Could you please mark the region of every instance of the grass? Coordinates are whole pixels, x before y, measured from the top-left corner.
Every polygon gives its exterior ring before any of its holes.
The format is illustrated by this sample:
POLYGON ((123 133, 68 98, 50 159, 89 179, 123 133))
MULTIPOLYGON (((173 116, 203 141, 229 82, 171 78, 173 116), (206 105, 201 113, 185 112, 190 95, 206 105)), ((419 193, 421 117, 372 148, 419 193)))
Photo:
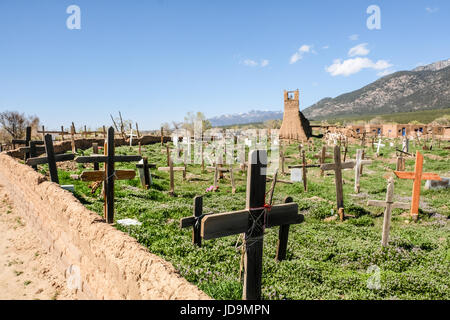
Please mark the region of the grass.
MULTIPOLYGON (((276 185, 274 203, 281 203, 287 195, 291 195, 305 217, 305 222, 290 228, 287 259, 281 263, 275 262, 278 228, 265 229, 262 289, 264 299, 450 299, 450 252, 449 223, 450 211, 449 190, 422 190, 420 220, 413 223, 408 213, 396 208, 393 213, 389 248, 381 249, 382 208, 367 207, 367 199, 385 200, 386 175, 391 175, 395 165, 394 159, 395 147, 386 143, 379 158, 375 157, 371 147, 366 148, 367 157, 374 159, 373 163, 365 166, 361 181, 361 194, 353 195, 353 170, 343 171, 346 212, 356 217, 345 221, 324 222, 324 218, 336 213, 334 175, 329 172, 321 179, 318 169, 308 169, 308 192, 304 193, 302 183, 276 185), (370 289, 367 282, 377 275, 370 270, 379 268, 380 289, 370 289)), ((201 249, 191 244, 191 229, 179 229, 179 218, 192 215, 193 196, 203 195, 204 212, 226 212, 245 208, 246 177, 241 173, 234 173, 237 186, 236 194, 232 196, 230 183, 227 173, 216 193, 206 193, 205 189, 213 183, 213 173, 201 174, 200 165, 188 165, 188 173, 208 180, 183 182, 181 173, 175 173, 175 198, 168 194, 169 186, 168 173, 152 170, 154 184, 150 190, 141 189, 138 177, 132 180, 117 181, 115 185, 115 219, 134 218, 142 222, 141 226, 115 226, 120 230, 129 234, 154 253, 171 262, 181 275, 215 299, 241 299, 242 285, 239 279, 240 249, 240 238, 236 236, 204 241, 201 249)), ((103 215, 103 200, 99 197, 100 189, 92 195, 87 183, 69 178, 71 174, 93 169, 91 165, 79 166, 71 171, 59 171, 60 184, 75 184, 75 196, 88 208, 103 215)), ((449 176, 449 150, 420 151, 425 154, 424 171, 449 176)), ((141 147, 145 156, 159 167, 166 166, 165 148, 156 144, 141 147)), ((395 201, 410 201, 412 181, 395 179, 395 201)), ((297 144, 286 147, 287 164, 299 164, 297 144)), ((115 154, 137 154, 137 148, 118 147, 115 154)), ((308 163, 318 162, 311 157, 319 150, 319 141, 316 141, 316 152, 307 151, 308 163)), ((348 159, 355 157, 357 145, 349 146, 348 159)), ((414 170, 414 158, 407 158, 406 170, 414 170)), ((135 164, 119 164, 118 168, 134 168, 135 164)), ((47 167, 41 166, 41 172, 46 173, 47 167)), ((410 151, 415 153, 415 147, 411 144, 410 151)))

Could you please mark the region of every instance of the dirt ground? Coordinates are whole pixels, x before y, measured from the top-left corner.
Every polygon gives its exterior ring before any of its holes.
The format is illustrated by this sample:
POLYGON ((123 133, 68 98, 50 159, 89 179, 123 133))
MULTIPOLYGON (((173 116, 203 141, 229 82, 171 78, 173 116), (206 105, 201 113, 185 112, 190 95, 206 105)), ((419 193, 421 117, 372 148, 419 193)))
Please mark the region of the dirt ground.
POLYGON ((56 264, 54 259, 41 244, 40 241, 14 208, 14 204, 10 201, 9 197, 2 185, 0 185, 0 300, 25 300, 76 299, 75 293, 71 290, 67 288, 65 277, 60 271, 53 267, 56 264))

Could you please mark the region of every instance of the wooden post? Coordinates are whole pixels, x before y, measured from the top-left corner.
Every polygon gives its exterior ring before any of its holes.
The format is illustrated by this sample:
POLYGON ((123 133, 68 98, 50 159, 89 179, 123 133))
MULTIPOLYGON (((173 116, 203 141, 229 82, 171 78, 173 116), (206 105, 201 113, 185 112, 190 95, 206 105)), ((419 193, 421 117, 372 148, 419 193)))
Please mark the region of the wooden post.
POLYGON ((45 141, 45 137, 46 133, 45 132, 45 128, 43 124, 42 127, 42 131, 41 129, 42 133, 44 142, 45 141))
POLYGON ((169 146, 170 145, 166 144, 166 148, 167 162, 167 166, 170 166, 170 151, 169 146))
MULTIPOLYGON (((325 163, 326 151, 326 146, 322 146, 322 151, 320 159, 320 163, 321 165, 325 163)), ((320 169, 320 176, 323 176, 324 174, 324 170, 320 169)))
POLYGON ((174 194, 174 176, 173 163, 171 159, 169 157, 169 169, 170 185, 170 189, 169 193, 172 197, 174 194))
POLYGON ((231 164, 229 170, 230 172, 230 177, 232 189, 232 194, 235 194, 236 190, 233 171, 233 167, 231 164))
POLYGON ((140 138, 140 134, 138 126, 138 125, 137 121, 135 124, 136 126, 137 138, 140 138))
MULTIPOLYGON (((363 149, 361 157, 361 160, 364 160, 365 156, 365 149, 363 149)), ((363 173, 363 164, 361 164, 360 169, 360 175, 364 174, 363 173)))
POLYGON ((217 163, 215 164, 214 179, 213 184, 215 189, 217 189, 218 186, 219 172, 218 164, 217 163))
POLYGON ((263 246, 264 224, 263 215, 266 213, 264 208, 265 202, 266 169, 267 157, 266 151, 256 150, 252 150, 249 154, 249 161, 247 181, 247 188, 249 188, 246 199, 246 209, 257 208, 263 208, 258 212, 250 211, 249 220, 250 229, 245 232, 245 244, 246 248, 245 252, 244 263, 245 272, 244 277, 243 300, 261 300, 261 294, 262 262, 263 246))
POLYGON ((105 164, 105 168, 106 176, 105 182, 106 196, 105 200, 106 204, 106 211, 105 218, 108 224, 112 224, 114 221, 114 185, 115 165, 114 158, 115 154, 114 137, 114 130, 111 126, 108 130, 107 143, 107 156, 108 158, 105 164))
POLYGON ((305 150, 302 150, 302 162, 303 166, 302 171, 302 175, 303 181, 304 191, 307 192, 307 166, 306 161, 305 150))
POLYGON ((409 205, 406 203, 402 203, 394 202, 393 198, 394 192, 394 181, 391 177, 388 182, 386 197, 386 201, 385 202, 377 200, 369 200, 367 204, 370 206, 385 207, 382 235, 382 240, 381 242, 383 247, 388 247, 389 236, 391 217, 391 209, 397 208, 408 209, 409 205))
MULTIPOLYGON (((287 248, 290 225, 288 224, 286 225, 281 225, 279 228, 279 233, 276 252, 276 258, 275 256, 276 261, 281 261, 286 259, 287 248)), ((293 201, 292 197, 287 197, 284 199, 284 203, 289 203, 293 202, 293 201)))
POLYGON ((65 127, 61 126, 61 140, 64 141, 64 128, 65 127))
MULTIPOLYGON (((98 154, 98 143, 94 143, 92 144, 93 150, 93 154, 98 154)), ((94 162, 94 170, 99 170, 99 164, 98 162, 94 162)))
POLYGON ((200 247, 201 247, 201 223, 199 220, 202 215, 203 211, 203 198, 200 196, 196 196, 194 199, 194 205, 193 214, 197 221, 196 222, 193 227, 192 235, 192 239, 193 243, 194 244, 200 247))
POLYGON ((164 129, 165 128, 161 127, 161 146, 163 146, 164 140, 164 129))
POLYGON ((285 174, 285 170, 284 165, 285 160, 284 149, 283 151, 281 147, 280 149, 281 159, 281 174, 283 175, 285 174))

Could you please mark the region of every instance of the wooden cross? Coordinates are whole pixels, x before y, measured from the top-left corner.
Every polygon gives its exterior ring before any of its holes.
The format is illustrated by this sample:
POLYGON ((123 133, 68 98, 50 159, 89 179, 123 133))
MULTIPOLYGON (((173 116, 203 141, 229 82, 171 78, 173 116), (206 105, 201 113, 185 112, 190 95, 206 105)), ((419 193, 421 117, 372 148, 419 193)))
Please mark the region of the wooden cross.
POLYGON ((329 164, 325 164, 321 165, 321 169, 325 171, 331 170, 335 170, 335 181, 336 193, 337 211, 341 210, 342 214, 341 219, 342 221, 344 219, 343 212, 344 205, 343 194, 343 185, 342 172, 341 170, 349 168, 353 168, 355 166, 355 162, 347 162, 341 163, 341 155, 339 146, 336 145, 334 148, 334 159, 335 163, 329 164))
POLYGON ((143 159, 135 166, 138 168, 140 175, 140 180, 142 185, 144 189, 149 189, 152 184, 152 179, 151 175, 150 168, 156 168, 156 164, 148 164, 148 159, 147 157, 143 157, 143 159))
POLYGON ((110 127, 108 130, 107 140, 105 144, 105 155, 84 156, 78 157, 74 160, 78 163, 90 163, 101 162, 105 163, 103 171, 99 171, 83 172, 81 176, 82 180, 87 181, 99 181, 104 180, 104 190, 105 194, 104 215, 107 223, 114 223, 114 181, 117 179, 121 180, 126 179, 131 179, 135 177, 135 170, 115 170, 115 162, 132 162, 139 161, 143 158, 138 155, 127 155, 115 156, 114 136, 114 128, 110 127))
POLYGON ((158 171, 167 171, 169 172, 170 186, 169 194, 173 196, 174 194, 174 171, 182 171, 183 173, 183 180, 187 179, 186 178, 186 167, 173 167, 173 163, 171 158, 169 156, 169 166, 167 167, 160 167, 159 166, 158 171))
POLYGON ((298 214, 298 207, 296 203, 289 203, 271 206, 266 205, 265 198, 267 151, 263 150, 252 150, 249 154, 249 163, 247 181, 246 209, 239 211, 214 214, 210 214, 204 217, 201 222, 201 235, 204 240, 223 237, 243 233, 245 233, 245 245, 243 299, 246 300, 256 300, 261 299, 261 287, 264 231, 267 228, 284 225, 297 224, 303 222, 303 215, 298 214))
POLYGON ((381 242, 383 247, 388 247, 389 236, 391 217, 391 210, 396 208, 409 209, 409 204, 406 203, 394 202, 393 198, 394 192, 394 181, 392 177, 388 181, 386 196, 386 201, 376 200, 369 200, 367 203, 368 206, 385 207, 382 236, 382 240, 381 242))
POLYGON ((35 167, 40 164, 48 164, 51 181, 59 184, 59 180, 57 170, 56 162, 69 161, 74 159, 74 154, 65 154, 55 155, 54 152, 52 137, 50 134, 46 134, 44 138, 45 148, 47 157, 39 157, 29 158, 26 162, 26 164, 35 167))
MULTIPOLYGON (((332 158, 332 156, 326 153, 326 149, 327 149, 325 145, 323 145, 322 148, 321 153, 314 155, 314 158, 318 158, 319 160, 319 168, 320 166, 320 165, 324 164, 327 158, 332 158)), ((324 172, 321 168, 320 173, 321 176, 325 175, 324 174, 324 172)))
POLYGON ((130 147, 132 147, 132 145, 133 137, 137 137, 137 135, 133 134, 133 129, 130 124, 130 133, 126 134, 129 138, 130 142, 130 147))
POLYGON ((385 145, 381 143, 381 138, 380 138, 377 144, 375 144, 377 147, 376 155, 379 156, 380 152, 380 147, 384 147, 385 145))
POLYGON ((214 180, 213 184, 216 189, 219 185, 218 181, 220 176, 221 180, 223 177, 223 173, 228 172, 230 173, 230 177, 232 190, 232 194, 235 194, 235 190, 236 190, 235 186, 234 175, 234 170, 232 165, 231 165, 227 168, 222 167, 222 165, 217 164, 213 167, 214 166, 208 166, 206 169, 209 171, 214 170, 214 180))
POLYGON ((373 162, 370 160, 364 160, 362 159, 363 155, 363 149, 358 149, 356 155, 355 174, 355 184, 354 189, 355 193, 359 193, 360 191, 360 183, 361 169, 362 165, 366 164, 370 164, 373 162))
POLYGON ((26 132, 25 139, 13 139, 11 142, 13 146, 13 149, 15 149, 15 145, 18 144, 22 144, 26 146, 28 146, 30 141, 31 141, 31 133, 32 129, 31 126, 27 126, 26 128, 26 132))
POLYGON ((415 172, 398 171, 394 171, 396 176, 401 179, 405 179, 414 180, 413 184, 412 195, 412 201, 411 206, 410 213, 414 221, 418 219, 418 213, 420 197, 421 185, 421 180, 437 180, 442 181, 441 177, 437 174, 433 173, 423 173, 423 156, 418 150, 416 153, 415 172))

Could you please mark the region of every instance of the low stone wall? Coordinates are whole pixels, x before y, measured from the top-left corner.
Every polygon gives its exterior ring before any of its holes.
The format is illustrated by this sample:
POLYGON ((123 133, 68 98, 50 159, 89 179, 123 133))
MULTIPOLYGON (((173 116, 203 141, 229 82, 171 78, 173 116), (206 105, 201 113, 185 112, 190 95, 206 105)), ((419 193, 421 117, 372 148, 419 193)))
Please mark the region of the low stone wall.
POLYGON ((14 205, 32 227, 43 243, 56 258, 58 262, 56 266, 66 277, 70 276, 66 270, 72 266, 72 270, 80 269, 81 287, 76 294, 82 299, 208 299, 209 297, 179 275, 170 263, 151 253, 128 235, 101 221, 101 216, 87 209, 69 192, 60 188, 57 184, 47 181, 44 176, 36 172, 31 168, 18 162, 4 153, 0 153, 0 182, 7 190, 14 205))

